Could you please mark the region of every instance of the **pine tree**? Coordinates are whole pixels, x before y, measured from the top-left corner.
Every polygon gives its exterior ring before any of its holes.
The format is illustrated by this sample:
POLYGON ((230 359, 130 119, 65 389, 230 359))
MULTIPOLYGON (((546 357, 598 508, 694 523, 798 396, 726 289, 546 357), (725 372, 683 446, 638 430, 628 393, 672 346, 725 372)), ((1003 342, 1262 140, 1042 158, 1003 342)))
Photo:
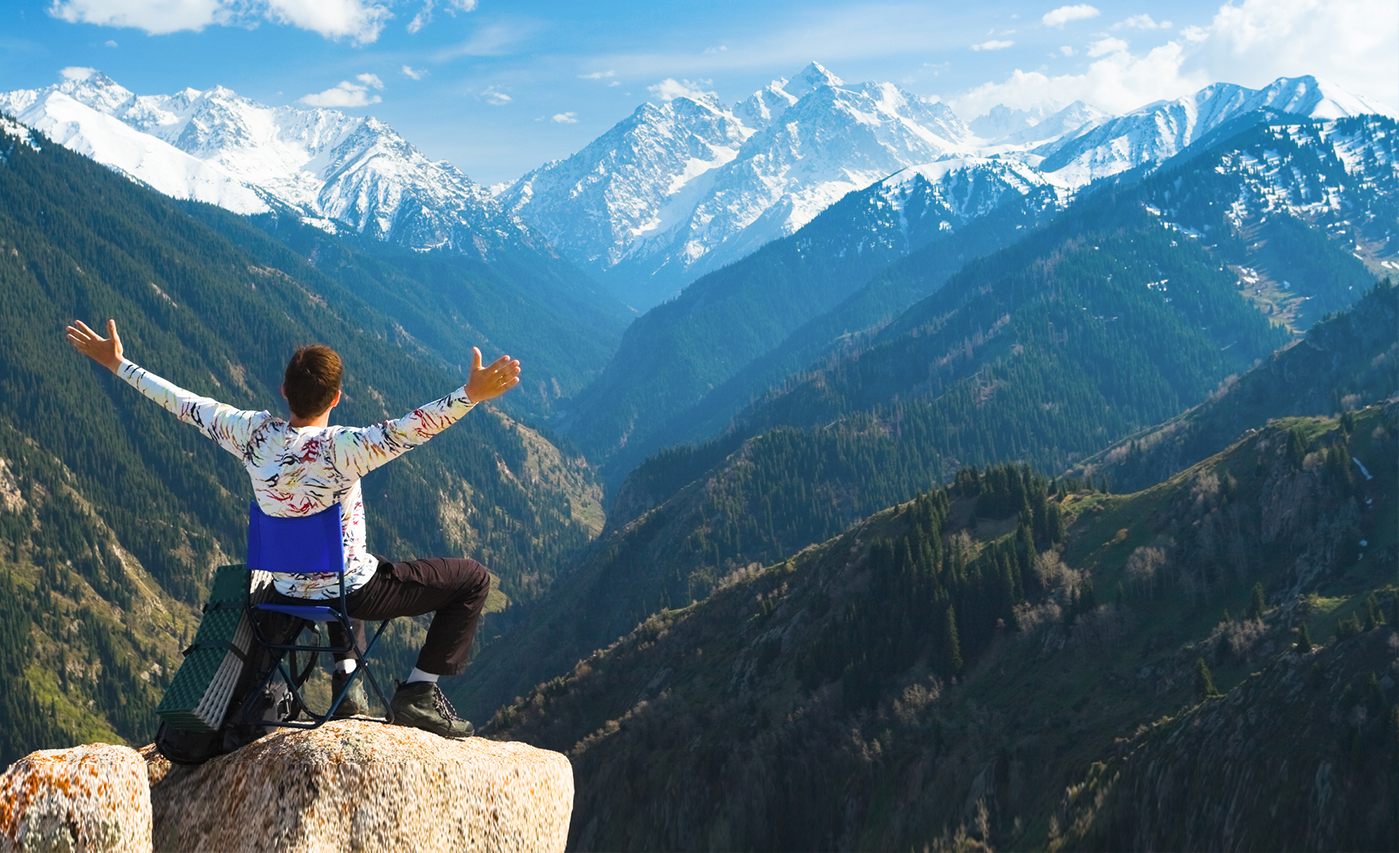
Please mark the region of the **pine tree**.
POLYGON ((1253 620, 1261 620, 1266 609, 1266 599, 1261 581, 1255 583, 1252 592, 1252 599, 1250 608, 1248 612, 1248 619, 1253 620))
POLYGON ((1296 649, 1299 653, 1311 653, 1313 646, 1305 620, 1299 627, 1296 649))
POLYGON ((1203 657, 1197 657, 1196 667, 1195 692, 1201 699, 1221 695, 1213 682, 1212 675, 1203 657))

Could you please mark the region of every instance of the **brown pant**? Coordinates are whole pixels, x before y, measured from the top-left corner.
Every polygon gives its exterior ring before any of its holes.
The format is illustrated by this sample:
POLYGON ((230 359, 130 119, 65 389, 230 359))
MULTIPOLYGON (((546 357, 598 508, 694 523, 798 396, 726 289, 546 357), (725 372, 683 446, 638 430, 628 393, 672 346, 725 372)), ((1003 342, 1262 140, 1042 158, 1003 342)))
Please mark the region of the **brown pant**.
MULTIPOLYGON (((378 571, 367 584, 347 596, 347 604, 359 646, 364 648, 365 638, 364 620, 373 621, 435 613, 416 664, 423 671, 439 675, 457 675, 465 671, 479 621, 490 588, 490 576, 483 565, 472 559, 431 558, 395 563, 381 560, 378 571)), ((332 623, 331 641, 341 642, 339 626, 332 623)))

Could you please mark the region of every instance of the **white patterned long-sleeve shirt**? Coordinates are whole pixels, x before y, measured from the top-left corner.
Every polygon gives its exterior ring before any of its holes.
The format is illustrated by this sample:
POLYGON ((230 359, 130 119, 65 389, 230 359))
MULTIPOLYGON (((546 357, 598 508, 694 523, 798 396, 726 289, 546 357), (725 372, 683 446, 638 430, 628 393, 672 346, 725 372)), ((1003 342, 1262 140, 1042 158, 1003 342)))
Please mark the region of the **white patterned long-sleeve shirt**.
MULTIPOLYGON (((377 570, 378 560, 367 551, 360 477, 424 442, 462 418, 473 406, 463 387, 400 418, 365 427, 292 427, 288 422, 265 411, 244 411, 187 391, 125 359, 116 373, 140 392, 201 431, 221 447, 239 457, 251 478, 255 499, 265 514, 278 517, 306 516, 340 503, 347 593, 365 585, 377 570)), ((327 599, 339 595, 339 577, 334 573, 277 574, 276 589, 283 594, 306 599, 327 599)))

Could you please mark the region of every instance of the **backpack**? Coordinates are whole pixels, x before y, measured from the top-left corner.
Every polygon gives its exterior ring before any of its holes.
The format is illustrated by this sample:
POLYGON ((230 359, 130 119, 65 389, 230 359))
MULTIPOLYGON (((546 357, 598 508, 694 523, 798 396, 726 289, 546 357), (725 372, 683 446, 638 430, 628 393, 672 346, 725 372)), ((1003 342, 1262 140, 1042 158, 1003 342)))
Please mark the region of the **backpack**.
MULTIPOLYGON (((228 754, 270 733, 278 723, 296 718, 301 710, 287 684, 278 678, 264 685, 272 668, 277 665, 277 656, 258 643, 253 641, 228 704, 228 709, 220 726, 215 731, 197 731, 178 728, 162 720, 157 730, 154 743, 158 751, 171 762, 184 765, 198 765, 218 756, 228 754)), ((262 613, 264 635, 289 639, 309 624, 319 636, 318 626, 284 614, 262 613)), ((299 690, 314 671, 318 654, 305 652, 306 664, 300 667, 296 652, 288 652, 288 669, 299 690)))

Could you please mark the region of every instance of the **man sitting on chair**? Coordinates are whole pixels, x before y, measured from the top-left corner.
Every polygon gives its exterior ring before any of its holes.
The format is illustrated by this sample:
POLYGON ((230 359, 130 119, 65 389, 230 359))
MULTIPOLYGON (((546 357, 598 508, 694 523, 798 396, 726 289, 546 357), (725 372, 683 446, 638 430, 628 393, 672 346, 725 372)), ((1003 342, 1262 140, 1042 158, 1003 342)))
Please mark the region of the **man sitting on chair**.
MULTIPOLYGON (((125 359, 114 320, 109 320, 106 339, 78 320, 66 329, 69 343, 241 459, 250 476, 258 506, 270 516, 288 517, 309 515, 340 503, 347 604, 363 649, 363 621, 435 613, 415 668, 391 698, 394 721, 456 739, 474 734, 472 723, 458 718, 436 683, 440 675, 458 675, 465 669, 490 582, 486 568, 472 559, 436 558, 390 563, 367 552, 360 480, 365 474, 424 442, 462 418, 476 404, 497 397, 519 383, 520 363, 505 355, 483 368, 480 350, 475 348, 469 379, 463 387, 396 420, 361 428, 329 425, 330 412, 341 400, 342 361, 331 347, 316 345, 299 348, 287 364, 282 391, 292 415, 288 422, 267 412, 242 411, 180 388, 125 359)), ((322 600, 339 597, 338 574, 276 575, 276 591, 292 598, 322 600)), ((336 712, 337 717, 367 713, 367 699, 358 678, 336 712)), ((353 671, 354 660, 337 661, 333 679, 338 689, 353 671)))

